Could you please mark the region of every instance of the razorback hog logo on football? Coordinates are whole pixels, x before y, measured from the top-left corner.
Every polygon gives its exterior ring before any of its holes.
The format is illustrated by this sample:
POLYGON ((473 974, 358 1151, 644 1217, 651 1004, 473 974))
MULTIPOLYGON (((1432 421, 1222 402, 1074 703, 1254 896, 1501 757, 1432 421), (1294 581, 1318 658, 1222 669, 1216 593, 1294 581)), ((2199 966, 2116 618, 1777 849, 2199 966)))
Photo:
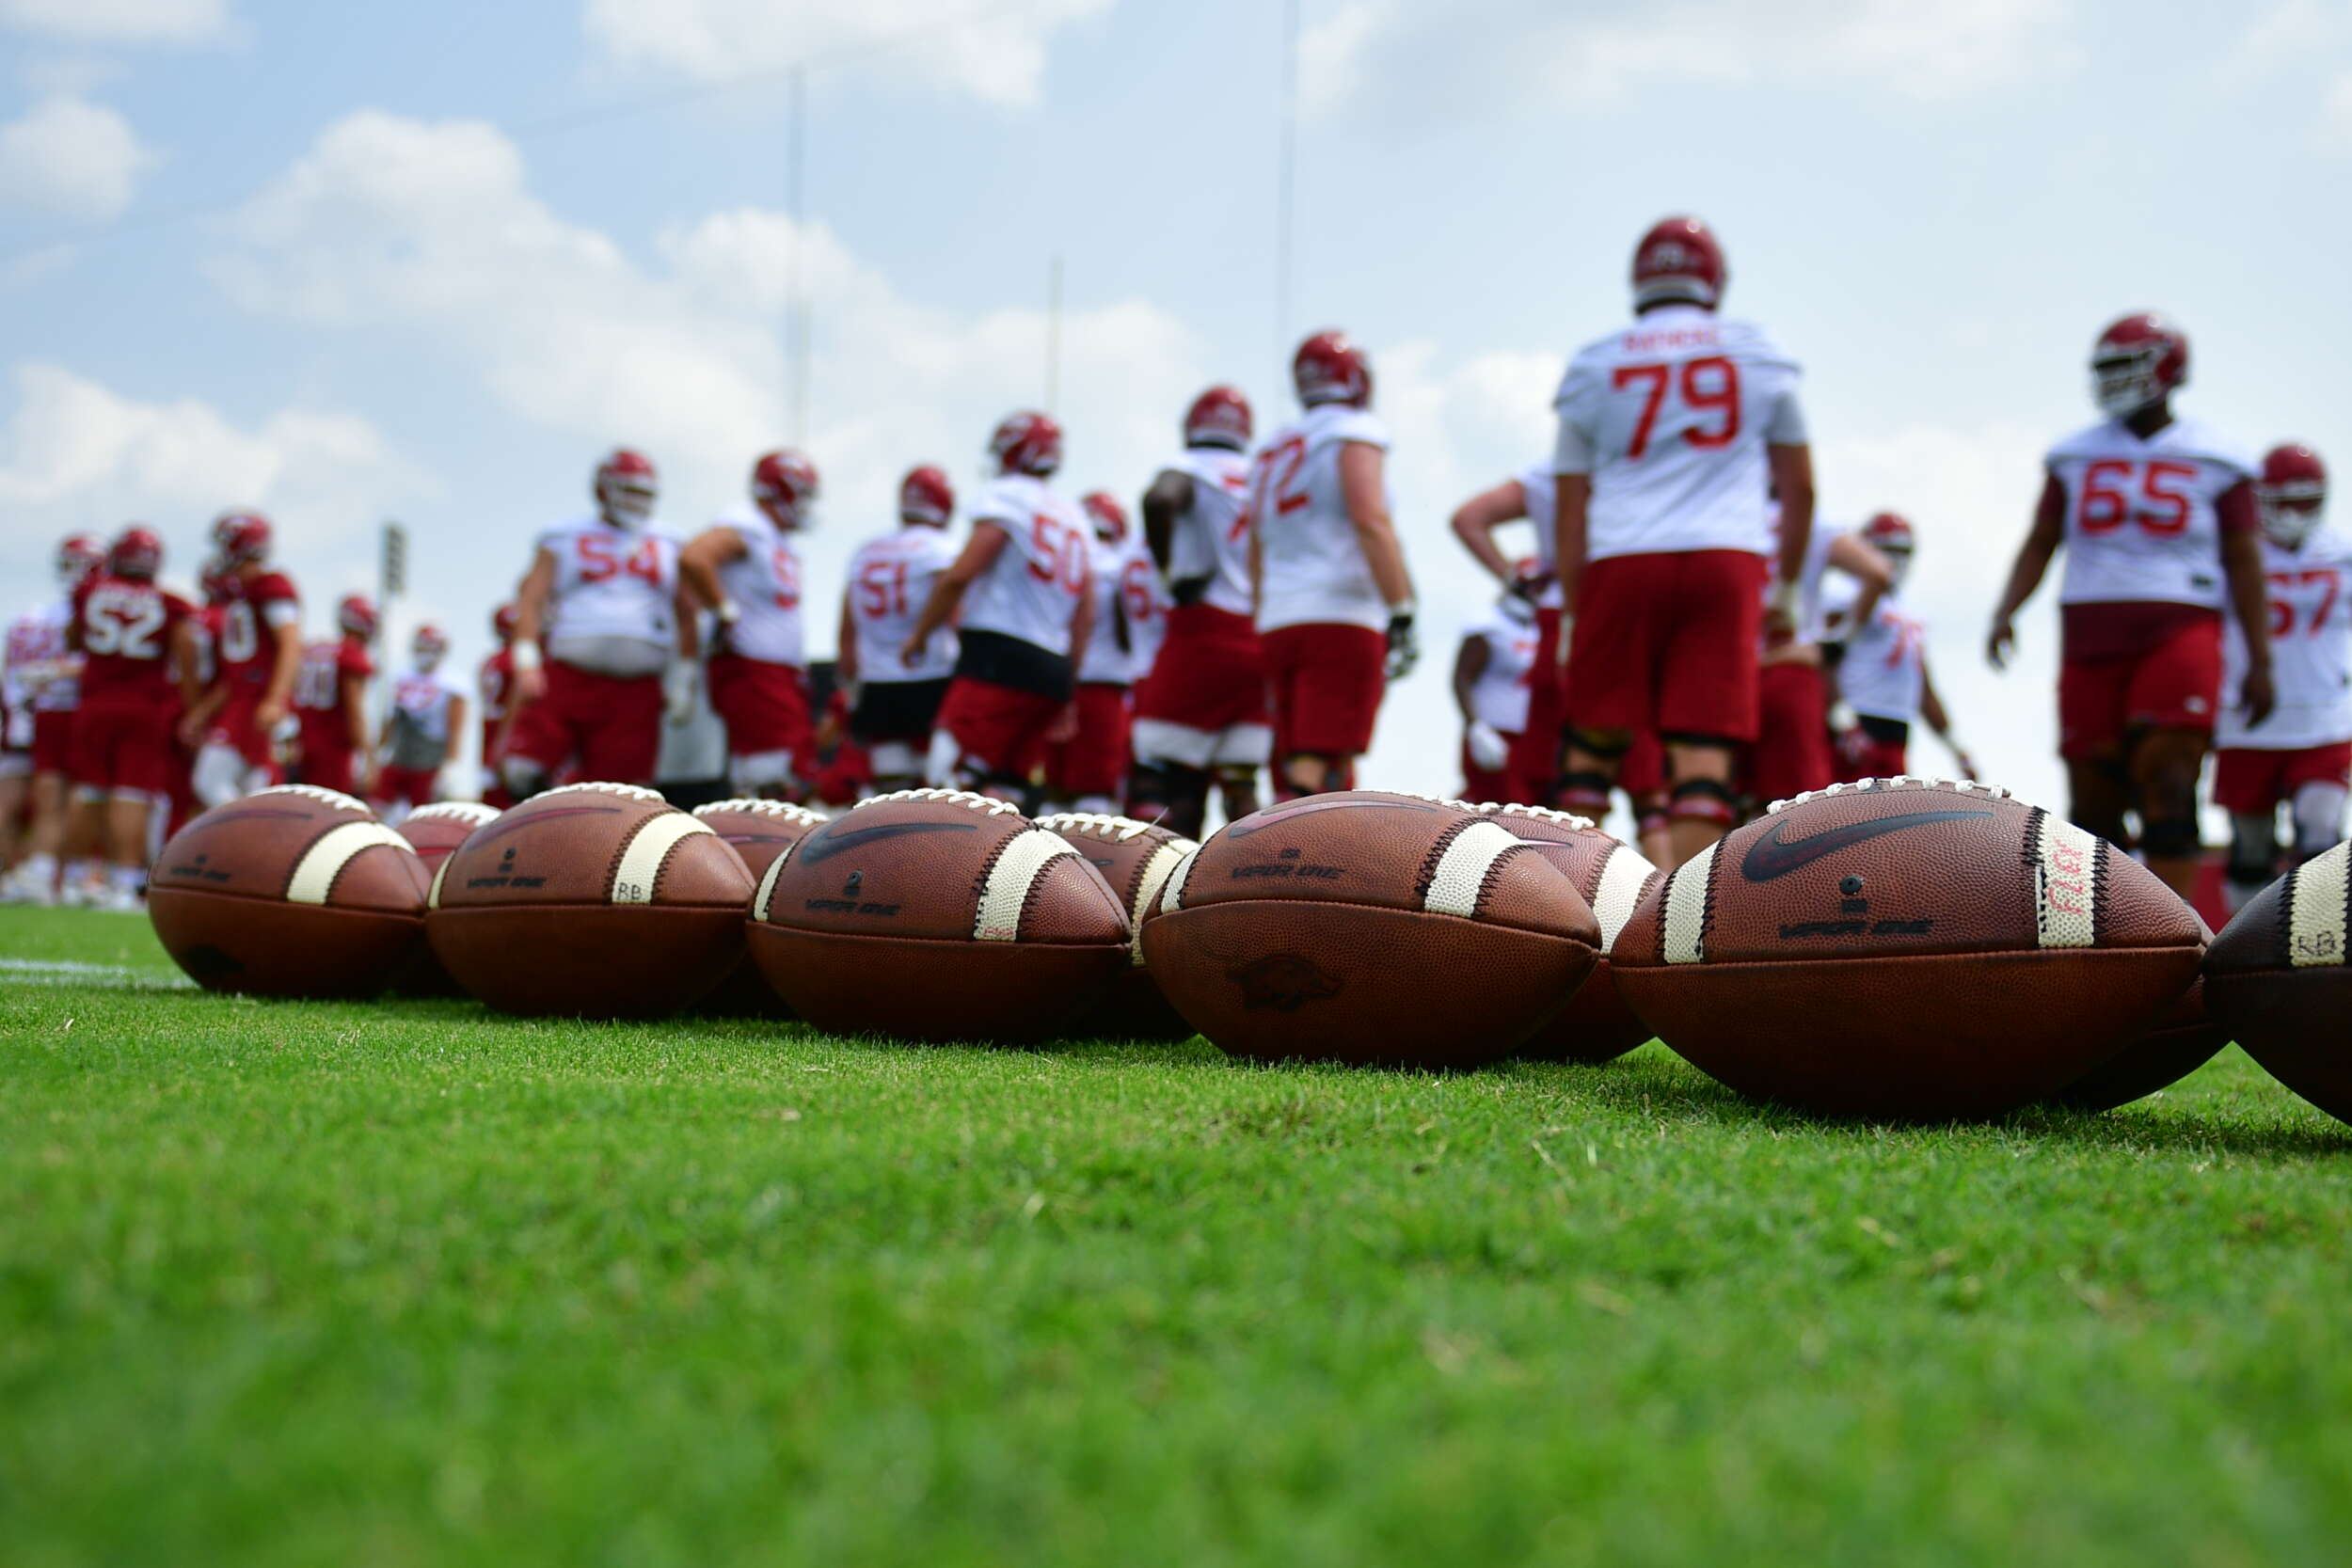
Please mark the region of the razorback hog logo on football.
POLYGON ((1229 977, 1242 990, 1246 1009, 1270 1008, 1286 1012, 1295 1011, 1309 1002, 1332 997, 1342 989, 1340 982, 1305 957, 1292 953, 1272 954, 1230 971, 1229 977))

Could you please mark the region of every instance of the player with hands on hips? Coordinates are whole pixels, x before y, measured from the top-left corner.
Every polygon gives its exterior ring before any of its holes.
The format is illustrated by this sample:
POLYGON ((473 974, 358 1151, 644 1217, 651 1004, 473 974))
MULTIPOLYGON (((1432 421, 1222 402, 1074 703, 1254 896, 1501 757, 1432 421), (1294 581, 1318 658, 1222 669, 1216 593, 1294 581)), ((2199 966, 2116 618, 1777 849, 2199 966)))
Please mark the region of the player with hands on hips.
POLYGON ((918 465, 900 481, 896 531, 863 543, 849 562, 837 637, 836 685, 849 694, 848 733, 867 756, 874 789, 884 794, 922 784, 928 752, 939 710, 956 669, 959 642, 953 627, 942 625, 908 657, 911 632, 941 577, 960 554, 947 534, 957 499, 946 472, 935 465, 918 465))
POLYGON ((1251 579, 1273 712, 1278 800, 1353 787, 1355 761, 1369 749, 1387 681, 1405 677, 1418 659, 1413 589, 1395 528, 1386 477, 1387 426, 1371 412, 1374 382, 1369 357, 1342 332, 1327 330, 1305 339, 1294 357, 1293 378, 1303 414, 1271 438, 1255 458, 1248 506, 1251 579))
POLYGON ((450 644, 446 632, 431 623, 419 626, 411 639, 411 667, 393 682, 381 760, 371 799, 384 821, 396 824, 411 811, 439 799, 438 781, 467 721, 467 703, 461 689, 441 671, 450 644))
POLYGON ((2133 841, 2128 816, 2138 817, 2137 845, 2151 869, 2185 898, 2194 892, 2200 847, 2196 785, 2223 698, 2223 616, 2231 613, 2245 635, 2246 665, 2235 694, 2249 729, 2259 728, 2274 705, 2269 606, 2251 457, 2201 421, 2175 416, 2170 400, 2188 378, 2189 341, 2169 319, 2146 313, 2122 317, 2099 335, 2090 356, 2093 399, 2104 419, 2051 448, 2037 512, 1993 618, 1986 652, 1995 669, 2004 667, 2015 644, 2014 616, 2034 593, 2061 546, 2068 550, 2060 594, 2059 750, 2068 768, 2074 822, 2122 847, 2133 841))
POLYGON ((679 562, 679 626, 684 657, 672 670, 667 714, 672 723, 686 723, 695 713, 692 657, 698 611, 710 611, 715 626, 707 669, 709 701, 726 728, 730 784, 739 796, 793 797, 799 790, 792 761, 814 735, 806 685, 800 562, 792 540, 813 526, 820 484, 814 462, 796 451, 778 450, 757 459, 750 479, 751 512, 723 517, 687 544, 679 562))
POLYGON ((1520 742, 1530 719, 1532 681, 1540 653, 1535 607, 1550 585, 1549 576, 1536 558, 1513 563, 1509 587, 1499 596, 1493 614, 1466 631, 1456 656, 1452 685, 1464 727, 1462 799, 1473 801, 1528 803, 1533 791, 1516 766, 1526 753, 1520 742))
POLYGON ((1163 610, 1156 569, 1133 537, 1126 509, 1110 493, 1094 490, 1080 499, 1093 531, 1092 560, 1094 620, 1076 675, 1069 732, 1052 736, 1043 758, 1047 800, 1063 809, 1106 816, 1120 812, 1130 759, 1132 684, 1152 657, 1163 610))
POLYGON ((2235 624, 2228 631, 2213 790, 2215 803, 2231 813, 2232 832, 2225 889, 2233 912, 2280 874, 2278 812, 2285 806, 2293 833, 2284 860, 2297 865, 2339 844, 2344 836, 2348 778, 2352 778, 2352 542, 2326 521, 2326 466, 2309 446, 2286 443, 2265 455, 2255 483, 2269 603, 2267 619, 2277 702, 2273 712, 2257 725, 2240 693, 2249 667, 2247 639, 2235 624))
POLYGON ((1856 532, 1892 567, 1893 584, 1874 605, 1866 603, 1867 588, 1857 581, 1830 592, 1823 619, 1838 700, 1832 709, 1841 780, 1899 777, 1911 772, 1908 746, 1912 726, 1923 719, 1951 752, 1961 779, 1976 777, 1974 762, 1954 734, 1927 662, 1925 625, 1902 603, 1901 588, 1915 554, 1915 532, 1910 521, 1890 511, 1873 515, 1856 532))

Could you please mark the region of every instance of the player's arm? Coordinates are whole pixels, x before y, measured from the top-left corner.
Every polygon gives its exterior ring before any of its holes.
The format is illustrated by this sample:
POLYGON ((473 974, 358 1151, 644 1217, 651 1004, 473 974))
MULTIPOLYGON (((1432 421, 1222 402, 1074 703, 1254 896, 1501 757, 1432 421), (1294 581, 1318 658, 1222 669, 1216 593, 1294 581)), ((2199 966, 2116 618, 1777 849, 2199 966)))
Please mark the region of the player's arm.
POLYGON ((1452 676, 1452 687, 1459 714, 1466 725, 1474 722, 1473 690, 1491 660, 1491 650, 1486 638, 1475 633, 1464 636, 1459 647, 1452 676))
MULTIPOLYGON (((1153 562, 1165 577, 1169 571, 1175 523, 1195 502, 1194 481, 1190 475, 1175 470, 1161 470, 1142 498, 1140 507, 1146 542, 1153 562)), ((1190 604, 1206 589, 1207 578, 1194 578, 1169 583, 1177 604, 1190 604)))
POLYGON ((1458 506, 1450 520, 1451 530, 1476 562, 1501 582, 1509 582, 1512 565, 1494 541, 1494 532, 1501 526, 1528 516, 1527 498, 1518 479, 1510 479, 1474 496, 1458 506))
POLYGON ((970 585, 993 565, 1011 540, 1004 525, 993 519, 976 519, 971 536, 958 558, 940 572, 900 652, 904 661, 914 662, 934 632, 952 622, 970 585))
POLYGON ((175 618, 167 636, 167 648, 171 674, 180 691, 183 710, 189 718, 208 721, 212 710, 207 694, 199 686, 197 634, 192 616, 183 615, 175 618))
POLYGON ((1849 612, 1849 636, 1870 625, 1885 594, 1892 590, 1895 576, 1893 564, 1883 552, 1854 533, 1841 533, 1831 542, 1826 554, 1826 563, 1854 578, 1861 587, 1849 612))
POLYGON ((1069 659, 1073 675, 1082 663, 1091 640, 1097 599, 1097 587, 1093 572, 1089 570, 1081 588, 1071 624, 1069 659))
POLYGON ((2066 497, 2064 485, 2053 471, 2047 475, 2031 527, 2014 561, 2009 581, 1996 607, 1986 646, 1988 660, 1995 670, 2003 669, 2015 647, 2014 616, 2038 588, 2064 540, 2066 497))
POLYGON ((453 691, 450 699, 447 726, 443 748, 444 764, 454 756, 461 737, 465 733, 469 711, 468 701, 462 693, 453 691))
POLYGON ((2261 546, 2258 511, 2251 483, 2242 481, 2219 497, 2217 505, 2222 531, 2221 555, 2233 610, 2240 626, 2247 656, 2247 671, 2238 699, 2249 728, 2261 725, 2271 714, 2276 703, 2267 584, 2261 546))
POLYGON ((854 689, 859 678, 857 632, 852 609, 852 589, 845 588, 841 597, 836 641, 836 684, 844 689, 854 689))
POLYGON ((715 525, 692 538, 679 553, 676 606, 680 653, 690 660, 699 655, 699 610, 709 610, 719 620, 716 641, 723 644, 740 610, 726 595, 719 575, 721 568, 747 557, 750 548, 737 529, 715 525))
POLYGON ((542 639, 557 567, 553 552, 542 546, 534 553, 532 563, 516 590, 516 630, 511 648, 514 672, 514 705, 538 700, 546 691, 546 679, 543 668, 542 639))
POLYGON ((1791 617, 1811 544, 1816 498, 1809 445, 1799 443, 1773 443, 1767 446, 1768 468, 1780 511, 1775 610, 1791 617))
POLYGON ((1926 656, 1921 654, 1921 717, 1950 752, 1963 778, 1977 778, 1976 767, 1968 751, 1953 732, 1948 712, 1935 686, 1926 656))
POLYGON ((1387 503, 1384 480, 1385 450, 1365 441, 1343 441, 1337 460, 1343 500, 1375 586, 1388 609, 1386 678, 1396 681, 1407 675, 1418 661, 1413 588, 1387 503))

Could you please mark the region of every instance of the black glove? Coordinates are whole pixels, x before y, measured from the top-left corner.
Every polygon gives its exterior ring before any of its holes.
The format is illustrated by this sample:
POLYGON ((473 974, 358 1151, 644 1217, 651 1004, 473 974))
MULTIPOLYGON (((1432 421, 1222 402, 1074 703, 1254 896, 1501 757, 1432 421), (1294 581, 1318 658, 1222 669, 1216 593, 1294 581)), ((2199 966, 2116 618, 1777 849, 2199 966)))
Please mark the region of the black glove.
POLYGON ((1386 677, 1391 681, 1400 681, 1406 677, 1417 665, 1420 655, 1414 628, 1414 614, 1410 610, 1391 612, 1386 631, 1386 677))

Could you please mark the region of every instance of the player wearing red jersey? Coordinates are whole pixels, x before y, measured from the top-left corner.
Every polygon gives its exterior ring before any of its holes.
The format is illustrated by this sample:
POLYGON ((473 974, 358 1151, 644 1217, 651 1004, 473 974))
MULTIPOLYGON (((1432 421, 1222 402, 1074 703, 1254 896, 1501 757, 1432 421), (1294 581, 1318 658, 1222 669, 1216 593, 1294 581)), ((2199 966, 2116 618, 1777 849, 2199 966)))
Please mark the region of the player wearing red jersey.
POLYGON ((2070 546, 2061 589, 2060 753, 2068 766, 2074 821, 2119 845, 2130 842, 2127 814, 2138 817, 2138 844, 2150 867, 2185 898, 2194 891, 2199 851, 2196 786, 2223 696, 2223 621, 2227 607, 2244 630, 2248 663, 2236 695, 2249 729, 2260 727, 2275 705, 2269 620, 2252 460, 2201 421, 2175 417, 2170 398, 2186 381, 2189 351, 2185 335, 2162 317, 2137 313, 2103 331, 2090 355, 2094 401, 2106 419, 2052 448, 2038 510, 1993 620, 1986 651, 1997 670, 2016 643, 2012 618, 2035 592, 2060 546, 2070 546))
POLYGON ((124 530, 109 548, 105 567, 75 590, 69 644, 84 656, 82 701, 72 736, 69 768, 77 800, 93 821, 92 837, 105 846, 112 866, 108 902, 117 909, 136 909, 150 851, 149 830, 152 811, 170 790, 172 713, 177 705, 198 701, 191 606, 155 584, 163 556, 162 542, 151 531, 135 526, 124 530))
POLYGON ((268 519, 254 512, 230 512, 217 517, 211 531, 227 595, 219 607, 215 685, 183 721, 183 740, 196 749, 193 781, 197 796, 206 806, 216 806, 277 781, 279 731, 289 719, 294 680, 302 657, 300 600, 292 580, 267 564, 274 534, 268 519))
POLYGON ((1712 847, 1732 823, 1735 760, 1758 733, 1763 623, 1794 625, 1799 577, 1811 540, 1814 497, 1808 439, 1796 394, 1799 366, 1758 327, 1716 314, 1728 275, 1721 245, 1702 222, 1680 216, 1658 223, 1636 245, 1631 266, 1635 321, 1586 346, 1572 358, 1554 402, 1560 423, 1554 457, 1557 564, 1566 607, 1565 751, 1561 803, 1587 814, 1605 805, 1622 760, 1645 729, 1664 740, 1670 786, 1671 859, 1678 863, 1712 847), (1768 499, 1778 495, 1781 521, 1775 546, 1768 499))
MULTIPOLYGON (((80 701, 82 657, 68 644, 74 593, 102 568, 106 551, 96 539, 76 533, 61 542, 56 559, 56 578, 61 596, 24 615, 9 628, 6 648, 8 722, 17 729, 9 739, 21 763, 14 787, 23 795, 6 807, 11 817, 19 807, 30 806, 24 858, 0 888, 0 901, 53 903, 59 888, 58 856, 67 849, 71 731, 80 701)), ((65 884, 72 887, 79 880, 70 866, 65 884)), ((0 777, 0 799, 9 783, 0 777)))
MULTIPOLYGON (((812 525, 820 479, 813 461, 787 449, 760 456, 750 478, 753 514, 727 515, 689 542, 680 556, 678 603, 682 644, 691 657, 699 612, 711 611, 715 624, 707 669, 709 701, 726 728, 730 785, 739 796, 798 798, 793 758, 809 744, 813 731, 806 687, 801 567, 792 538, 812 525)), ((673 723, 693 716, 692 664, 683 662, 673 671, 668 704, 673 723)))
POLYGON ((379 626, 375 609, 365 596, 347 594, 337 604, 338 640, 310 644, 298 668, 293 707, 298 725, 298 768, 301 783, 362 797, 371 785, 365 691, 375 672, 369 651, 379 626))
POLYGON ((501 810, 516 803, 500 774, 500 766, 515 709, 520 705, 514 694, 514 666, 512 646, 518 619, 516 608, 511 603, 499 606, 490 620, 497 647, 484 661, 477 672, 477 690, 481 705, 480 789, 484 802, 501 810))
POLYGON ((926 756, 939 710, 958 664, 958 640, 952 627, 943 626, 910 657, 903 657, 909 632, 959 552, 946 534, 956 506, 953 489, 941 468, 924 464, 910 470, 900 483, 898 529, 862 544, 850 560, 837 635, 837 694, 848 693, 847 730, 852 743, 865 753, 872 785, 879 793, 913 787, 923 780, 926 756))

